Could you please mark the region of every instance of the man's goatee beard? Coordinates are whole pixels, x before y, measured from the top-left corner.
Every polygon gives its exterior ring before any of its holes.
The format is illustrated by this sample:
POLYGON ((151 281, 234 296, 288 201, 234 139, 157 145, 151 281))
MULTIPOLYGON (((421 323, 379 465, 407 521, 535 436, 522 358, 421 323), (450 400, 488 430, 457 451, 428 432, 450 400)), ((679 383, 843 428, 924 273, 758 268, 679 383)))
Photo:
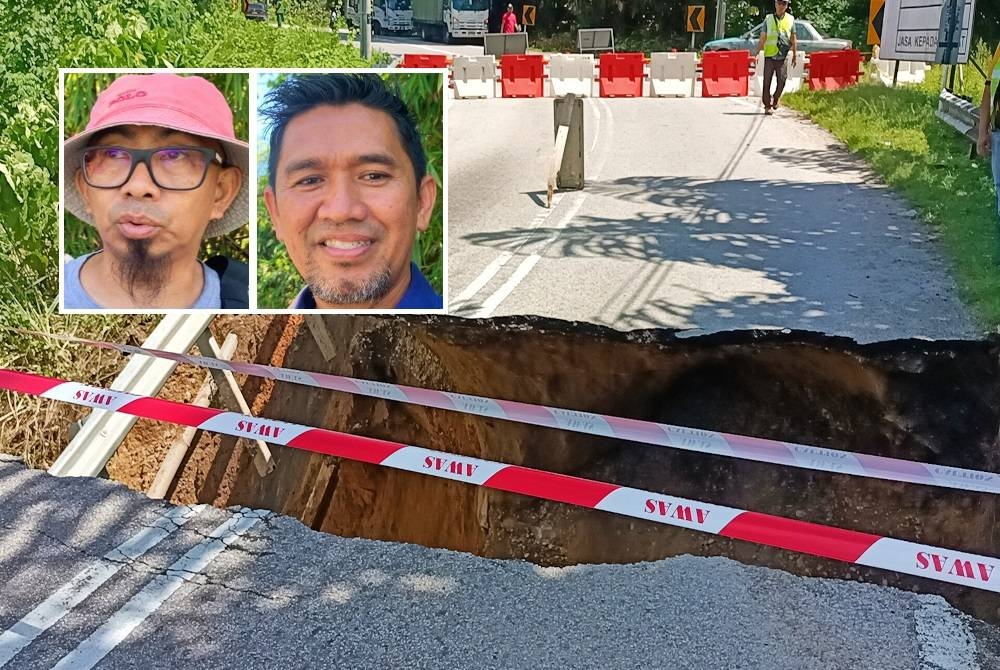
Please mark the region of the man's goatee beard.
POLYGON ((315 299, 334 305, 353 305, 374 303, 386 296, 392 287, 391 272, 389 267, 385 266, 379 271, 361 281, 357 282, 318 279, 315 273, 306 279, 315 299))
POLYGON ((135 240, 130 238, 126 242, 126 255, 116 259, 115 268, 130 296, 135 302, 152 302, 163 288, 167 280, 169 264, 167 255, 154 256, 149 253, 150 241, 143 239, 135 240))

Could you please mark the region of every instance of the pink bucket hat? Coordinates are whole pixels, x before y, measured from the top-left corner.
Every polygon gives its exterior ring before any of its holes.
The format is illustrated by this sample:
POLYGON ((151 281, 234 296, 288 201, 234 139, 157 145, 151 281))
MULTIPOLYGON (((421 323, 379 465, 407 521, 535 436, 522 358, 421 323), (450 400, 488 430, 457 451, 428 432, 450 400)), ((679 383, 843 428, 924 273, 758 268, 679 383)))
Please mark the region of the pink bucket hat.
POLYGON ((63 196, 66 209, 82 220, 92 225, 92 220, 74 183, 73 176, 81 165, 83 152, 92 136, 101 131, 121 125, 147 125, 167 128, 218 141, 224 146, 225 162, 242 170, 242 183, 238 195, 222 218, 209 222, 205 237, 220 236, 247 224, 249 219, 249 145, 236 139, 232 112, 222 93, 209 81, 199 76, 182 76, 166 73, 142 75, 122 75, 99 95, 92 109, 87 128, 64 143, 64 171, 63 196))

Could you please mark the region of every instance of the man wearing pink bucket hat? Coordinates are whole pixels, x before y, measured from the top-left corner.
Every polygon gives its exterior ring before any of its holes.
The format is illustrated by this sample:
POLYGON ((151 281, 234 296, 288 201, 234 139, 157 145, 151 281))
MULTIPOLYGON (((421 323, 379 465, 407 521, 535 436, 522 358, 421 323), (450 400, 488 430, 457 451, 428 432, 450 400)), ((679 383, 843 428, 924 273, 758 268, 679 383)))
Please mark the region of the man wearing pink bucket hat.
POLYGON ((159 73, 142 75, 122 75, 97 97, 86 129, 64 142, 63 198, 66 210, 97 229, 103 248, 72 260, 64 267, 64 308, 73 309, 248 308, 248 269, 246 264, 220 255, 202 262, 197 258, 203 238, 221 236, 248 223, 249 199, 249 144, 236 139, 232 112, 222 93, 203 77, 159 73))

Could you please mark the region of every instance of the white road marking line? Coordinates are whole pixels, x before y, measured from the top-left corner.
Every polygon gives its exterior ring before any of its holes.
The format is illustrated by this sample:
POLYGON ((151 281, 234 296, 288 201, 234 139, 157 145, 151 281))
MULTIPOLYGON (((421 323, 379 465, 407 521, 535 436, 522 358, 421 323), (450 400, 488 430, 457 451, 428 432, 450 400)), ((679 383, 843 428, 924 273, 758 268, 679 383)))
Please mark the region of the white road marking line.
POLYGON ((201 512, 207 505, 197 505, 192 507, 180 506, 171 509, 152 524, 103 556, 101 561, 81 571, 7 630, 0 635, 0 667, 4 666, 23 649, 106 582, 129 562, 141 556, 201 512))
POLYGON ((552 233, 546 238, 538 252, 533 253, 522 261, 504 284, 485 300, 479 310, 473 314, 473 318, 488 318, 510 294, 535 266, 541 258, 541 254, 558 238, 559 232, 570 223, 584 202, 586 195, 580 192, 573 195, 574 202, 553 228, 552 233))
MULTIPOLYGON (((559 236, 560 231, 567 227, 581 207, 587 196, 586 190, 574 192, 572 196, 575 201, 557 224, 553 227, 552 232, 542 245, 540 249, 522 261, 508 280, 482 303, 482 307, 473 314, 473 318, 489 318, 498 307, 514 290, 536 265, 547 248, 553 244, 559 236)), ((613 117, 607 103, 599 99, 595 99, 595 107, 604 106, 609 136, 613 129, 613 117)), ((607 151, 592 172, 596 178, 602 171, 607 158, 607 151)))
POLYGON ((463 303, 472 297, 508 262, 513 255, 511 251, 506 251, 491 262, 455 299, 455 303, 463 303))
POLYGON ((219 526, 204 540, 190 550, 167 569, 165 574, 158 575, 128 602, 104 624, 54 666, 52 670, 88 670, 96 665, 172 595, 184 582, 189 581, 203 570, 234 540, 245 533, 270 513, 264 510, 252 510, 244 509, 219 526))
POLYGON ((473 318, 488 318, 492 313, 525 277, 533 268, 540 258, 537 254, 532 254, 519 265, 503 285, 484 302, 480 310, 473 314, 473 318))
MULTIPOLYGON (((452 303, 451 310, 459 310, 491 281, 498 273, 529 240, 525 239, 513 250, 504 252, 490 263, 478 276, 463 289, 452 303)), ((536 253, 523 261, 515 270, 512 276, 495 292, 487 298, 473 316, 479 318, 483 315, 489 316, 541 258, 536 253), (518 277, 517 282, 512 282, 514 277, 518 277)), ((602 112, 602 107, 607 110, 607 118, 611 120, 610 108, 604 101, 594 98, 592 105, 588 105, 593 115, 595 125, 592 142, 588 153, 593 153, 601 135, 602 120, 606 116, 602 112)), ((541 226, 555 212, 566 193, 554 193, 552 208, 538 212, 528 227, 530 231, 541 226)), ((543 244, 542 250, 552 242, 551 235, 543 244)), ((594 174, 599 174, 604 164, 603 159, 594 174)), ((557 226, 557 230, 565 226, 568 221, 561 226, 557 226)), ((580 208, 577 204, 574 213, 580 208)))
MULTIPOLYGON (((523 239, 513 251, 505 251, 488 265, 457 297, 454 302, 455 307, 471 298, 489 282, 524 245, 528 241, 523 239)), ((545 209, 536 214, 527 230, 535 230, 544 223, 555 210, 565 195, 564 193, 556 193, 553 198, 553 209, 545 209)))
MULTIPOLYGON (((399 45, 403 46, 407 49, 415 48, 435 53, 454 56, 463 54, 455 51, 433 47, 423 44, 413 44, 409 43, 403 44, 395 42, 380 42, 378 43, 372 43, 376 46, 385 45, 399 45)), ((400 55, 413 52, 405 51, 400 55)))
POLYGON ((965 620, 964 615, 956 611, 941 596, 923 594, 916 596, 918 602, 915 612, 916 635, 919 646, 920 670, 981 670, 976 658, 976 646, 975 639, 965 620))
POLYGON ((602 117, 600 106, 596 103, 589 106, 593 113, 595 122, 597 127, 593 134, 593 138, 588 153, 593 153, 597 145, 600 136, 599 132, 601 119, 602 117))

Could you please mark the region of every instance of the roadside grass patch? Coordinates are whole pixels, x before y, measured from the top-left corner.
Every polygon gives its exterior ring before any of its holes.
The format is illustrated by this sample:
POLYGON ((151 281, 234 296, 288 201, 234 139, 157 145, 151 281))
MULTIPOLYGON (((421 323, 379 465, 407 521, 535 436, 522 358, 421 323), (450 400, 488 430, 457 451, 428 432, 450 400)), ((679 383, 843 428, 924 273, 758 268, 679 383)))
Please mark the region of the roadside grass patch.
MULTIPOLYGON (((101 316, 61 316, 57 313, 58 271, 58 161, 59 143, 57 75, 58 67, 117 68, 174 67, 358 67, 368 65, 351 45, 340 44, 334 34, 326 31, 274 28, 246 20, 229 0, 9 0, 0 15, 0 57, 5 73, 0 79, 0 94, 6 102, 0 109, 0 366, 106 386, 124 364, 121 355, 15 333, 14 327, 132 343, 142 342, 159 318, 115 315, 101 316)), ((69 423, 88 410, 0 391, 0 451, 20 453, 32 467, 47 467, 67 440, 69 423)))
POLYGON ((996 219, 996 200, 988 161, 970 157, 971 143, 935 116, 938 93, 929 86, 888 88, 880 83, 862 83, 857 86, 837 91, 800 91, 783 98, 788 106, 801 112, 834 135, 867 161, 886 183, 903 196, 938 234, 951 261, 962 298, 985 329, 1000 332, 1000 226, 996 219))

